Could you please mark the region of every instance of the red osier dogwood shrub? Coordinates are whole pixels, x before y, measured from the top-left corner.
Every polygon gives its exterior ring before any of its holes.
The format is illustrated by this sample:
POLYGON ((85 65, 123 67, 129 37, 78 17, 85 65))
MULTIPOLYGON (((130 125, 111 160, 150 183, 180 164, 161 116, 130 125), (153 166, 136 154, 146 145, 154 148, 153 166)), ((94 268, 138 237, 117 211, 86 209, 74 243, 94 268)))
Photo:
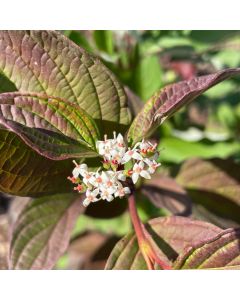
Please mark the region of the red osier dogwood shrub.
POLYGON ((105 269, 169 269, 216 268, 225 269, 240 268, 240 254, 239 245, 240 231, 236 229, 222 229, 209 223, 178 216, 161 217, 150 220, 147 224, 143 224, 139 217, 136 204, 139 194, 148 195, 150 201, 158 205, 158 198, 153 197, 156 188, 170 187, 171 191, 187 197, 183 188, 196 187, 211 189, 211 182, 201 180, 202 174, 213 174, 219 171, 221 175, 215 178, 215 189, 223 184, 235 185, 228 173, 240 174, 238 165, 232 162, 228 163, 229 172, 224 172, 226 167, 221 160, 204 161, 197 159, 187 161, 181 168, 177 177, 178 183, 170 178, 153 175, 162 160, 156 145, 149 140, 156 129, 169 117, 213 86, 233 76, 240 74, 240 68, 227 69, 208 75, 194 78, 167 86, 152 96, 134 118, 125 91, 113 73, 97 58, 87 52, 59 33, 52 31, 0 31, 0 78, 1 82, 0 105, 0 166, 1 170, 0 185, 2 192, 14 195, 34 197, 23 208, 14 225, 9 253, 9 269, 51 269, 67 248, 76 219, 86 211, 83 205, 94 206, 100 200, 105 200, 101 210, 108 206, 110 201, 123 203, 128 198, 129 210, 135 233, 131 233, 117 242, 108 259, 105 269), (73 159, 76 165, 71 177, 73 159), (150 179, 142 184, 140 178, 150 179), (74 192, 71 181, 76 184, 74 192), (114 132, 120 133, 112 138, 114 132))

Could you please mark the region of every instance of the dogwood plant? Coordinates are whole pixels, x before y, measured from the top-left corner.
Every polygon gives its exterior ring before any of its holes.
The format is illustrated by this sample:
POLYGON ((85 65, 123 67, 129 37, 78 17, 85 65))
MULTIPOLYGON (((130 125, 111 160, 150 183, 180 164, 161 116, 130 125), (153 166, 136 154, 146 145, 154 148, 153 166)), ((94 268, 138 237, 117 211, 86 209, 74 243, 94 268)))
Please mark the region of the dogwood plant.
MULTIPOLYGON (((158 127, 176 112, 215 85, 240 73, 240 68, 233 68, 171 84, 158 91, 142 106, 127 87, 123 87, 116 77, 96 55, 92 55, 58 32, 52 31, 5 31, 0 31, 0 78, 1 82, 0 105, 0 192, 19 196, 34 197, 23 209, 14 225, 10 221, 11 239, 7 259, 10 269, 54 269, 57 261, 66 250, 69 244, 76 221, 82 213, 91 214, 91 209, 84 211, 82 203, 86 206, 94 202, 102 200, 111 201, 116 198, 124 197, 120 204, 128 201, 128 209, 135 235, 128 235, 119 242, 108 259, 105 269, 129 268, 160 269, 183 268, 228 268, 239 263, 239 249, 240 231, 222 229, 187 218, 183 219, 173 216, 156 218, 144 224, 138 215, 137 204, 143 194, 156 207, 172 207, 171 214, 191 216, 191 201, 184 190, 171 178, 157 177, 149 184, 140 185, 140 178, 149 179, 159 167, 157 147, 144 139, 151 136, 158 127), (70 192, 66 177, 71 173, 72 165, 70 159, 75 159, 73 173, 69 179, 74 183, 74 189, 81 194, 70 192), (111 134, 111 128, 125 135, 114 133, 113 138, 101 140, 101 132, 111 134), (88 161, 98 168, 93 171, 88 161), (100 155, 102 163, 98 164, 100 155)), ((191 191, 199 205, 206 200, 206 206, 211 208, 210 216, 217 216, 216 221, 225 227, 213 210, 214 203, 223 203, 222 207, 234 207, 234 214, 230 214, 230 210, 226 210, 227 224, 232 220, 234 225, 238 220, 236 191, 238 187, 239 164, 234 161, 199 161, 187 162, 180 169, 176 179, 191 191), (197 196, 197 189, 202 192, 197 196)), ((106 205, 107 216, 114 214, 115 205, 106 205)), ((95 210, 97 217, 102 214, 105 205, 95 210)), ((221 215, 221 221, 225 212, 217 210, 221 215)))
POLYGON ((151 175, 155 172, 160 165, 157 161, 159 153, 156 149, 157 144, 152 144, 151 142, 142 140, 142 142, 138 142, 133 148, 127 148, 123 136, 119 133, 113 132, 113 139, 108 139, 106 134, 103 141, 97 141, 96 145, 99 155, 103 157, 103 166, 95 172, 91 172, 86 164, 79 164, 74 160, 75 167, 72 172, 73 177, 68 177, 69 181, 77 185, 73 188, 80 193, 86 193, 86 197, 83 201, 83 206, 88 206, 90 203, 102 200, 111 201, 117 197, 121 198, 131 193, 129 185, 129 178, 135 185, 141 176, 146 179, 151 179, 151 175))

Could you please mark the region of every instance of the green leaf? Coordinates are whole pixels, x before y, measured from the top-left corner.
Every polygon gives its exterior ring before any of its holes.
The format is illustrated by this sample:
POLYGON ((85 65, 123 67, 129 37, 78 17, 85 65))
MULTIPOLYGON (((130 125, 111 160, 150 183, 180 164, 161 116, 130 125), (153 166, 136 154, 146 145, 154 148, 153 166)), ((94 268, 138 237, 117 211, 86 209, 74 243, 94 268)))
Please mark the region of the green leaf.
POLYGON ((240 224, 240 201, 239 197, 240 191, 240 165, 230 159, 224 160, 219 159, 203 160, 197 158, 186 161, 182 166, 177 176, 177 182, 186 189, 191 198, 194 202, 203 206, 212 213, 217 216, 234 221, 240 224))
POLYGON ((217 111, 217 116, 219 120, 225 127, 230 129, 230 131, 233 131, 233 135, 235 130, 237 127, 238 129, 238 123, 239 121, 236 112, 236 107, 233 108, 230 104, 226 103, 222 103, 224 104, 220 105, 217 111))
POLYGON ((153 92, 154 94, 162 85, 162 72, 159 60, 159 57, 156 55, 150 55, 152 56, 147 56, 141 59, 135 70, 134 74, 133 83, 135 92, 144 100, 150 99, 148 98, 152 96, 153 92))
POLYGON ((118 131, 130 123, 130 114, 127 105, 127 100, 123 89, 111 71, 106 68, 99 59, 89 54, 60 33, 53 31, 0 31, 0 70, 7 78, 13 82, 19 91, 42 93, 56 97, 66 99, 70 102, 77 104, 93 118, 101 128, 103 133, 112 133, 113 128, 118 131))
POLYGON ((234 36, 239 36, 239 34, 240 32, 236 30, 211 30, 207 31, 203 30, 192 30, 190 34, 191 39, 193 42, 197 41, 205 44, 206 43, 212 45, 220 41, 223 42, 228 39, 234 36))
MULTIPOLYGON (((222 230, 209 223, 199 221, 195 221, 188 218, 178 217, 167 217, 165 218, 158 218, 150 220, 147 227, 148 232, 151 234, 150 241, 152 246, 158 253, 161 259, 166 263, 171 264, 183 250, 184 248, 196 243, 214 236, 222 230)), ((119 241, 114 248, 107 262, 105 269, 122 269, 127 270, 134 269, 147 269, 145 262, 139 249, 136 237, 134 234, 129 234, 119 241)))
POLYGON ((98 130, 92 118, 83 110, 78 106, 68 102, 62 99, 54 98, 45 95, 28 93, 27 94, 16 92, 14 93, 4 93, 0 94, 0 123, 13 131, 17 134, 31 147, 39 153, 44 156, 51 159, 64 159, 72 157, 89 157, 98 155, 95 147, 95 143, 99 138, 98 130))
POLYGON ((229 69, 223 70, 213 74, 197 77, 193 78, 189 80, 180 82, 167 86, 152 96, 145 105, 141 111, 134 120, 128 132, 128 140, 133 144, 145 137, 147 137, 153 133, 155 129, 178 110, 185 105, 191 102, 197 97, 213 86, 231 77, 240 73, 240 67, 235 69, 229 69))
POLYGON ((99 49, 100 50, 105 52, 109 54, 113 54, 114 50, 113 36, 113 32, 110 30, 96 30, 93 32, 93 36, 96 44, 99 49))
POLYGON ((88 41, 87 37, 88 33, 86 30, 85 32, 78 30, 65 30, 64 33, 64 35, 68 37, 71 40, 78 45, 82 47, 86 50, 90 52, 92 52, 92 48, 88 41))
POLYGON ((1 72, 0 73, 0 93, 8 92, 13 91, 17 91, 17 89, 15 85, 1 72))
POLYGON ((160 141, 159 148, 161 152, 160 156, 160 160, 162 161, 174 163, 180 163, 187 159, 198 156, 200 158, 211 158, 215 157, 222 158, 226 158, 234 154, 239 153, 240 149, 240 144, 237 142, 216 142, 218 143, 200 141, 196 142, 185 141, 174 137, 163 137, 160 141))
MULTIPOLYGON (((235 48, 231 49, 229 46, 230 49, 228 49, 228 45, 225 46, 227 46, 226 49, 223 49, 214 55, 212 61, 216 64, 214 65, 229 67, 235 67, 239 66, 240 62, 240 58, 239 51, 235 51, 237 50, 235 48)), ((232 45, 237 44, 239 44, 239 36, 237 41, 232 40, 232 45)))
POLYGON ((13 133, 5 130, 0 130, 0 190, 6 193, 22 196, 39 196, 43 194, 50 194, 70 191, 72 187, 71 183, 65 178, 71 174, 72 166, 72 162, 68 160, 60 161, 56 161, 50 160, 40 155, 29 147, 13 133))
POLYGON ((10 269, 52 269, 58 259, 65 251, 69 243, 72 230, 78 216, 83 210, 82 202, 79 195, 67 194, 58 194, 53 196, 40 198, 32 200, 24 209, 21 213, 14 227, 10 250, 10 269))
POLYGON ((174 265, 174 269, 213 269, 211 268, 232 269, 230 268, 240 269, 240 252, 239 248, 240 238, 240 229, 228 229, 223 231, 215 236, 203 242, 201 242, 187 249, 179 256, 174 265))

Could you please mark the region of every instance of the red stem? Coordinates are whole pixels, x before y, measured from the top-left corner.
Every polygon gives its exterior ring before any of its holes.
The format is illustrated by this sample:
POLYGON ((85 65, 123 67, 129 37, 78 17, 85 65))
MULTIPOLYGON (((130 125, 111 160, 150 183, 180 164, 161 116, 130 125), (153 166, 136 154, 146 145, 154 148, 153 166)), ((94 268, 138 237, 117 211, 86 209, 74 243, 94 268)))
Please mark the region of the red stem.
POLYGON ((147 266, 149 270, 154 270, 154 262, 158 263, 162 268, 163 269, 171 269, 171 267, 165 264, 158 256, 155 252, 150 243, 144 231, 146 230, 143 223, 141 221, 138 214, 135 200, 134 193, 132 193, 129 197, 128 201, 129 203, 129 210, 132 222, 137 238, 139 246, 139 247, 146 262, 147 266))
POLYGON ((135 232, 136 232, 137 238, 141 240, 145 240, 145 235, 143 231, 142 224, 142 223, 139 217, 136 207, 135 202, 135 198, 133 192, 129 197, 129 209, 131 217, 135 232))

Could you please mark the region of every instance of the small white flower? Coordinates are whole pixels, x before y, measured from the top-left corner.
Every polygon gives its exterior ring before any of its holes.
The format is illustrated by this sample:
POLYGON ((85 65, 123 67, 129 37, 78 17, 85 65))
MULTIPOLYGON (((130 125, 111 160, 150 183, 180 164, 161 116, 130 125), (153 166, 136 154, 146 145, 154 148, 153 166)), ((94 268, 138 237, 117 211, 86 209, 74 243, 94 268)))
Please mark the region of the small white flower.
POLYGON ((144 162, 149 166, 148 171, 151 175, 152 174, 155 173, 156 169, 162 164, 156 162, 155 160, 145 159, 144 162))
POLYGON ((124 164, 131 160, 132 159, 141 160, 143 159, 141 155, 140 155, 136 149, 129 149, 125 154, 123 157, 122 162, 124 164))
POLYGON ((100 200, 101 199, 96 196, 99 194, 99 190, 97 189, 96 189, 92 191, 89 190, 89 188, 86 192, 86 197, 83 202, 83 204, 85 207, 89 205, 91 202, 95 202, 100 200))
POLYGON ((88 168, 86 164, 81 164, 79 165, 75 160, 73 161, 76 167, 73 169, 72 173, 74 178, 78 178, 79 175, 84 176, 82 175, 86 170, 87 172, 88 168))
POLYGON ((125 149, 111 149, 109 155, 110 153, 109 160, 117 162, 119 165, 122 161, 122 159, 125 153, 125 149))
POLYGON ((134 184, 138 181, 139 177, 139 176, 143 177, 147 179, 151 179, 151 177, 148 171, 144 170, 144 162, 142 161, 138 162, 140 163, 135 163, 133 167, 132 178, 132 180, 134 184))
POLYGON ((111 139, 107 139, 107 135, 104 136, 104 141, 97 141, 96 143, 96 147, 98 150, 99 154, 103 156, 108 155, 109 155, 110 151, 110 148, 111 150, 113 144, 111 139))
POLYGON ((101 174, 103 181, 103 183, 106 183, 109 179, 113 178, 113 177, 115 174, 115 172, 110 170, 111 171, 102 171, 101 174))
POLYGON ((122 181, 126 181, 126 175, 122 172, 124 171, 117 171, 116 174, 118 180, 122 181))
POLYGON ((101 188, 105 189, 106 188, 111 189, 109 188, 114 188, 114 187, 116 184, 116 173, 112 171, 108 171, 106 172, 102 172, 102 181, 103 179, 102 183, 101 188))
POLYGON ((104 141, 96 141, 96 147, 100 155, 103 156, 103 171, 98 170, 94 172, 89 172, 87 164, 78 164, 74 160, 75 167, 73 171, 73 177, 68 177, 69 180, 76 185, 73 189, 79 192, 84 192, 87 188, 86 197, 83 202, 84 206, 90 205, 89 203, 101 200, 101 199, 111 201, 116 197, 123 197, 131 192, 129 187, 121 184, 126 181, 126 177, 131 176, 134 184, 137 182, 140 176, 149 179, 151 178, 150 174, 153 174, 160 165, 157 161, 159 154, 156 150, 157 144, 153 145, 152 143, 143 141, 138 143, 132 148, 127 148, 122 135, 115 132, 114 131, 112 139, 108 139, 106 135, 104 137, 104 141), (132 169, 127 170, 123 170, 123 165, 131 160, 135 163, 132 169))
POLYGON ((102 142, 97 142, 96 146, 100 155, 101 155, 107 159, 110 160, 111 154, 110 156, 111 147, 112 147, 111 143, 105 143, 104 141, 102 142))
POLYGON ((116 189, 116 187, 112 187, 106 188, 102 187, 104 188, 101 188, 101 194, 100 194, 102 199, 105 200, 107 200, 109 202, 113 200, 114 198, 113 194, 115 193, 116 189))
POLYGON ((89 176, 87 179, 90 184, 95 187, 97 187, 102 186, 100 185, 104 182, 103 181, 102 175, 98 174, 100 173, 98 172, 94 173, 91 175, 90 173, 89 176))
POLYGON ((105 151, 105 142, 103 141, 97 141, 96 144, 96 148, 98 149, 98 153, 101 155, 104 155, 105 151))
POLYGON ((126 194, 130 194, 131 192, 129 187, 124 187, 121 185, 120 185, 114 195, 116 197, 120 197, 120 198, 125 196, 126 194))
POLYGON ((140 153, 146 154, 146 153, 150 151, 153 152, 156 150, 157 144, 154 144, 154 145, 150 142, 149 141, 145 142, 143 139, 141 143, 138 143, 140 151, 140 153))
POLYGON ((83 179, 82 178, 83 183, 89 187, 92 185, 91 182, 93 179, 94 181, 95 175, 93 172, 91 172, 86 171, 82 173, 83 179))
POLYGON ((120 147, 125 147, 125 145, 124 141, 123 136, 119 133, 116 139, 117 142, 117 146, 120 147))
POLYGON ((105 134, 105 140, 103 141, 98 141, 96 142, 96 146, 100 155, 102 155, 106 160, 111 161, 116 161, 118 164, 121 163, 122 158, 125 153, 126 150, 124 140, 122 135, 120 134, 119 133, 117 137, 115 132, 113 133, 114 137, 113 139, 107 139, 107 137, 105 134))

